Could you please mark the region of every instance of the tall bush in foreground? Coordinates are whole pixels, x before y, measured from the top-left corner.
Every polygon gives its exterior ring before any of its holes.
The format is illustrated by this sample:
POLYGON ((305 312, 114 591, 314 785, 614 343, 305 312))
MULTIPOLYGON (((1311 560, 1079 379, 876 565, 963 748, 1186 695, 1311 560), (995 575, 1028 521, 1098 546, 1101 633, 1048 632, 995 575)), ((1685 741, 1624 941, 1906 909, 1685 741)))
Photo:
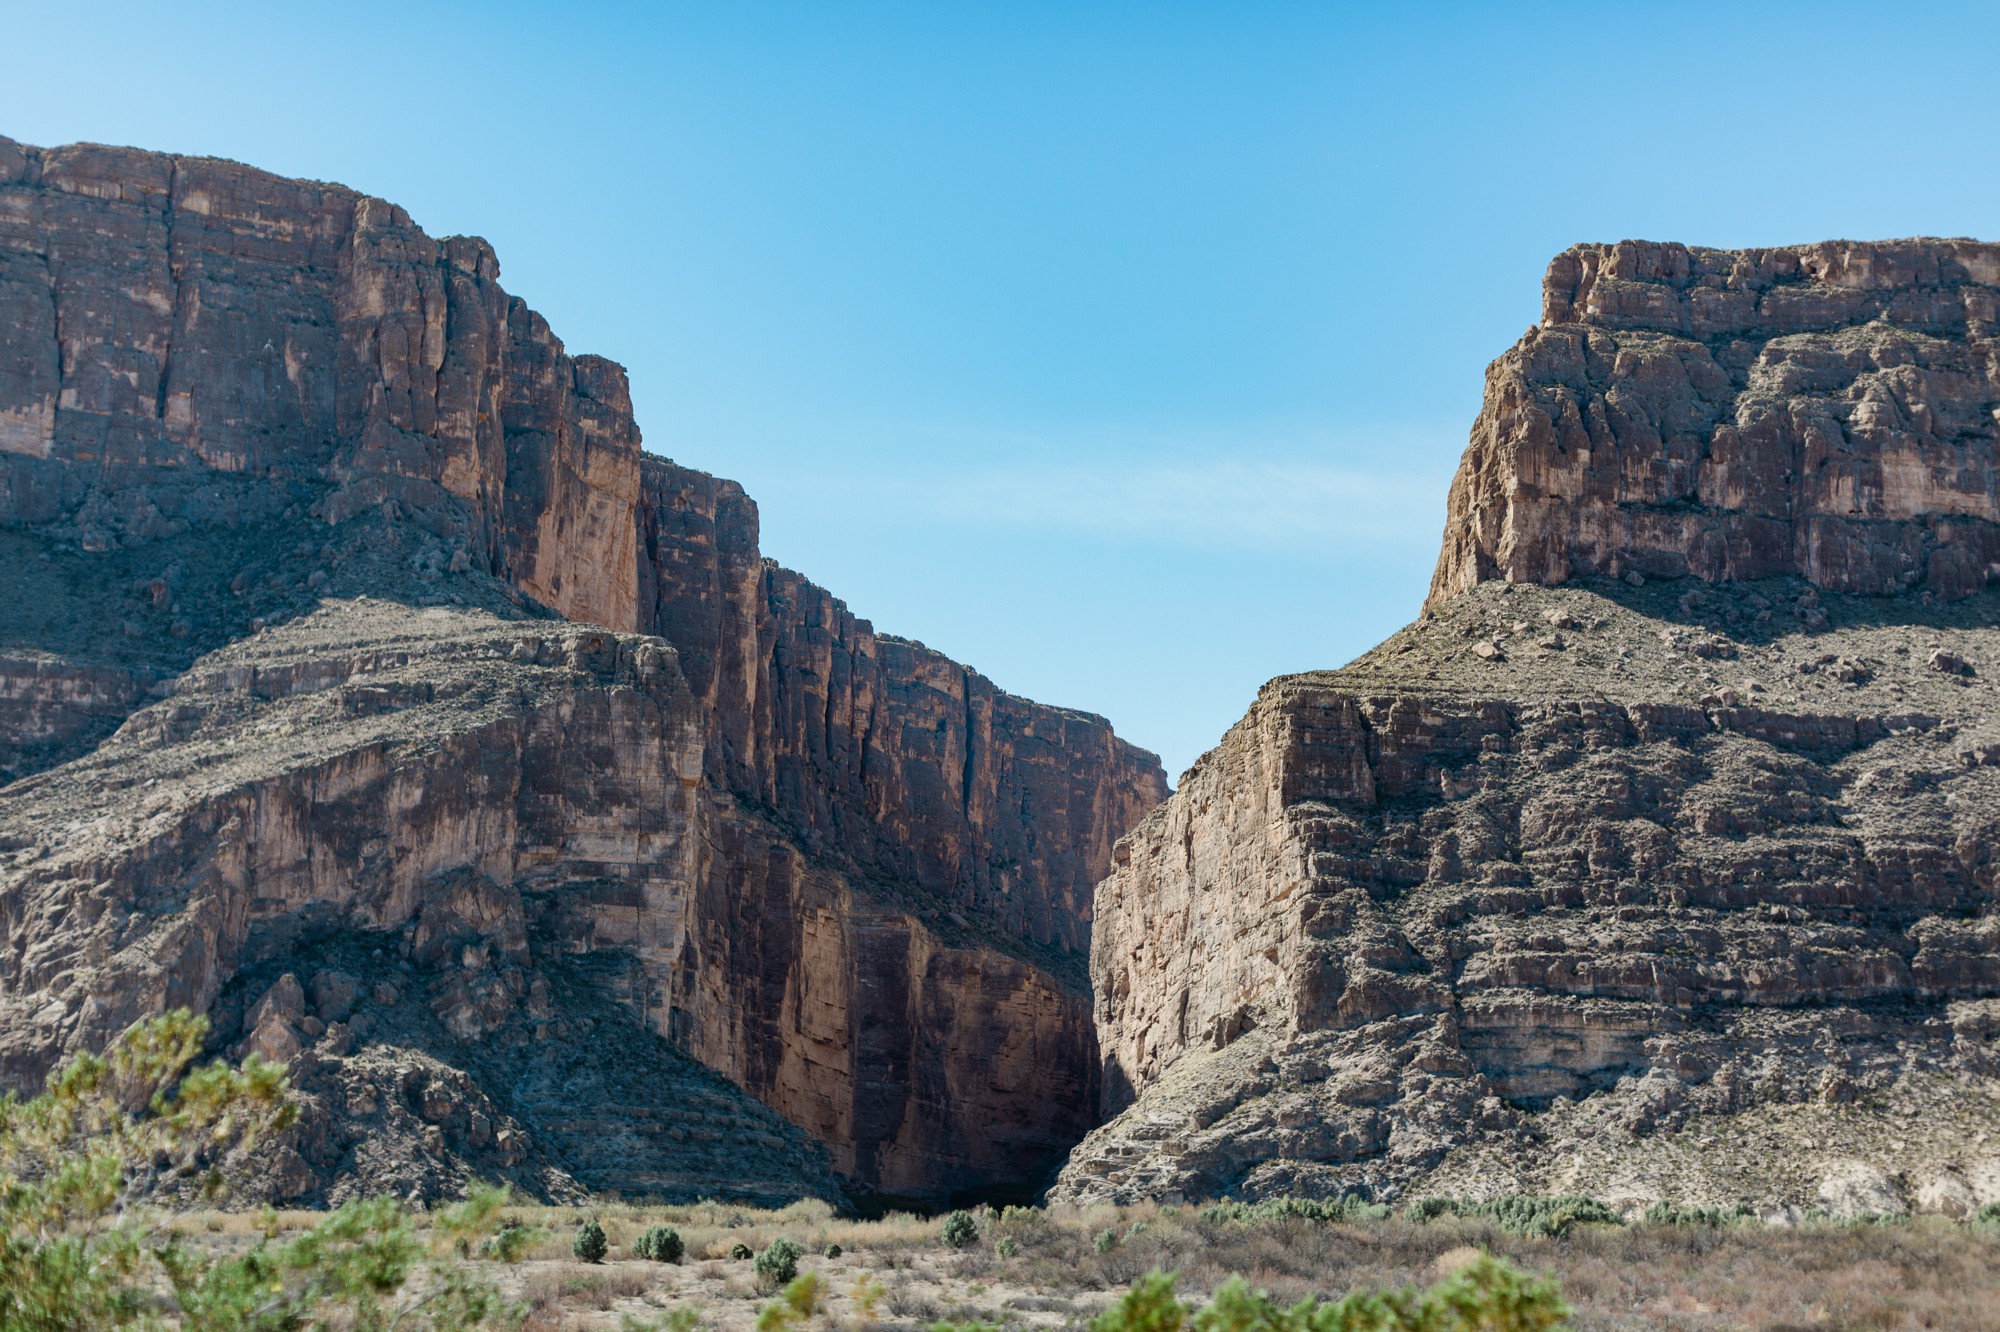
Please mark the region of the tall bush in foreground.
POLYGON ((1123 1298, 1090 1323, 1090 1332, 1297 1332, 1542 1332, 1561 1327, 1571 1312, 1551 1280, 1522 1273, 1504 1261, 1487 1254, 1464 1271, 1428 1289, 1409 1287, 1387 1292, 1358 1291, 1333 1302, 1311 1297, 1285 1308, 1235 1276, 1218 1288, 1208 1304, 1197 1309, 1177 1299, 1174 1275, 1156 1271, 1136 1280, 1123 1298))
POLYGON ((184 1246, 171 1231, 176 1211, 224 1193, 223 1162, 294 1122, 296 1111, 283 1070, 253 1057, 236 1069, 219 1062, 192 1067, 209 1033, 206 1019, 178 1010, 134 1025, 101 1054, 79 1053, 50 1073, 45 1093, 31 1099, 0 1097, 0 1329, 145 1328, 277 1329, 323 1325, 444 1330, 505 1325, 516 1314, 463 1258, 499 1225, 505 1191, 485 1188, 435 1216, 429 1237, 420 1237, 401 1207, 390 1199, 346 1205, 289 1242, 261 1241, 243 1253, 216 1255, 184 1246))

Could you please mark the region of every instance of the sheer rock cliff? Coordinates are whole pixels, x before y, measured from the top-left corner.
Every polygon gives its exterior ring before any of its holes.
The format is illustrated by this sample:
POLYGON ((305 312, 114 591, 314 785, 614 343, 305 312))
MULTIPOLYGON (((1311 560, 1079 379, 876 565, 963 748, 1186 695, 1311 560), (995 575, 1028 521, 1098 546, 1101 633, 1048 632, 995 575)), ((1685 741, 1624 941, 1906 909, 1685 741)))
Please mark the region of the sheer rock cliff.
POLYGON ((1431 604, 1490 577, 1548 584, 1582 573, 1694 576, 1711 582, 1798 575, 1823 590, 1893 595, 1913 586, 1950 598, 1980 591, 2000 564, 2000 480, 1996 479, 2000 246, 1967 240, 1911 240, 1726 251, 1637 242, 1575 246, 1552 262, 1543 286, 1543 320, 1488 369, 1485 401, 1452 491, 1431 604))
POLYGON ((1729 253, 1630 243, 1574 248, 1550 268, 1543 323, 1496 363, 1450 501, 1443 555, 1423 617, 1344 669, 1280 678, 1115 853, 1097 893, 1092 968, 1107 1120, 1071 1155, 1056 1198, 1593 1193, 1620 1204, 1749 1202, 1767 1214, 1920 1208, 1962 1213, 2000 1193, 2000 923, 1993 866, 2000 847, 2000 735, 1992 721, 2000 656, 2000 592, 1984 590, 1995 557, 1998 247, 1950 240, 1729 253))
POLYGON ((1102 719, 1022 701, 921 645, 878 635, 830 594, 759 556, 756 508, 735 485, 642 453, 623 370, 602 358, 569 355, 541 319, 498 285, 498 261, 482 240, 426 237, 399 208, 341 187, 279 178, 226 162, 83 145, 42 151, 0 139, 0 769, 0 1067, 15 1086, 143 1013, 182 1003, 213 1013, 222 1043, 287 1061, 311 1102, 296 1141, 257 1167, 273 1197, 330 1198, 382 1187, 433 1197, 472 1173, 501 1173, 548 1197, 590 1189, 777 1198, 849 1187, 921 1196, 1031 1193, 1093 1120, 1098 1068, 1084 977, 1091 894, 1114 844, 1167 790, 1156 760, 1117 739, 1102 719))

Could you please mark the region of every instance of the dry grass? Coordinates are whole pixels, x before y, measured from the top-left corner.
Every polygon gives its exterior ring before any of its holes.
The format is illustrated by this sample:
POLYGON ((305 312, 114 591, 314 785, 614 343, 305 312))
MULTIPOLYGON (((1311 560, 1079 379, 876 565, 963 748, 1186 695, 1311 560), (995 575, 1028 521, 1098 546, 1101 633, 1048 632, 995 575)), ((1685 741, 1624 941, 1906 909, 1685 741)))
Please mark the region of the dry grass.
MULTIPOLYGON (((1704 1228, 1584 1226, 1559 1239, 1522 1238, 1485 1222, 1452 1217, 1422 1224, 1399 1218, 1351 1224, 1319 1224, 1297 1219, 1213 1225, 1189 1209, 1145 1207, 982 1213, 979 1242, 961 1251, 942 1245, 939 1220, 898 1215, 875 1221, 842 1219, 818 1202, 770 1212, 712 1204, 661 1207, 608 1203, 588 1209, 512 1208, 511 1218, 546 1232, 519 1265, 494 1268, 503 1285, 529 1308, 527 1326, 537 1332, 616 1330, 624 1317, 648 1322, 673 1309, 699 1309, 703 1326, 748 1332, 765 1302, 753 1286, 750 1263, 725 1257, 736 1242, 757 1250, 783 1234, 806 1248, 802 1270, 818 1270, 825 1282, 825 1332, 977 1321, 1035 1329, 1077 1327, 1103 1308, 1135 1277, 1155 1267, 1180 1271, 1182 1293, 1199 1296, 1237 1273, 1282 1299, 1439 1280, 1485 1249, 1556 1275, 1576 1312, 1577 1332, 1608 1330, 1993 1329, 2000 1332, 2000 1239, 1934 1217, 1887 1225, 1704 1228), (633 1259, 630 1244, 651 1224, 674 1225, 687 1243, 687 1262, 676 1266, 633 1259), (568 1250, 573 1229, 589 1215, 601 1221, 613 1249, 603 1265, 576 1263, 568 1250), (1119 1238, 1101 1253, 1092 1238, 1108 1229, 1119 1238), (1001 1258, 994 1246, 1003 1235, 1012 1240, 1013 1256, 1001 1258), (828 1242, 843 1246, 836 1260, 819 1256, 828 1242)), ((276 1216, 198 1214, 182 1227, 203 1242, 233 1245, 312 1223, 314 1213, 276 1216)))

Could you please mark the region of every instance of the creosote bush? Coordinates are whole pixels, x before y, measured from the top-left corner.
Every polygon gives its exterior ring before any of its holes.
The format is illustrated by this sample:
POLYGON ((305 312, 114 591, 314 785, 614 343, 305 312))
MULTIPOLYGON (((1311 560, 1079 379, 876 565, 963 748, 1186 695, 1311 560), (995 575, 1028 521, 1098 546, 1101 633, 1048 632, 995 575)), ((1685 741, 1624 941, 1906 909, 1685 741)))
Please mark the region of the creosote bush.
POLYGON ((1115 1229, 1108 1227, 1094 1234, 1092 1242, 1094 1251, 1101 1255, 1108 1254, 1116 1248, 1119 1242, 1119 1237, 1115 1229))
POLYGON ((730 1258, 737 1261, 748 1260, 753 1257, 753 1251, 749 1245, 739 1241, 731 1246, 729 1253, 730 1258))
POLYGON ((995 1254, 1002 1259, 1010 1259, 1017 1256, 1020 1248, 1018 1240, 1012 1235, 1003 1235, 995 1242, 995 1254))
POLYGON ((788 1238, 778 1237, 755 1258, 754 1271, 759 1288, 773 1290, 788 1285, 798 1276, 798 1261, 804 1252, 798 1244, 788 1238))
POLYGON ((1539 1332, 1560 1327, 1570 1312, 1552 1281, 1526 1274, 1488 1253, 1448 1280, 1429 1288, 1355 1292, 1331 1302, 1312 1295, 1287 1308, 1236 1276, 1223 1283, 1204 1307, 1185 1305, 1175 1295, 1175 1275, 1156 1271, 1135 1280, 1125 1296, 1090 1323, 1090 1332, 1273 1332, 1539 1332))
POLYGON ((965 1248, 978 1241, 979 1233, 977 1224, 969 1212, 958 1210, 950 1213, 945 1217, 940 1236, 943 1243, 953 1248, 965 1248))
POLYGON ((685 1251, 685 1245, 678 1231, 671 1226, 655 1225, 647 1228, 634 1244, 634 1252, 639 1258, 665 1263, 677 1264, 681 1262, 685 1251))
POLYGON ((594 1218, 585 1221, 578 1229, 572 1241, 572 1254, 584 1263, 599 1264, 608 1252, 608 1242, 601 1224, 594 1218))
POLYGON ((828 1259, 837 1259, 843 1254, 842 1246, 837 1243, 827 1243, 822 1252, 822 1256, 828 1259))

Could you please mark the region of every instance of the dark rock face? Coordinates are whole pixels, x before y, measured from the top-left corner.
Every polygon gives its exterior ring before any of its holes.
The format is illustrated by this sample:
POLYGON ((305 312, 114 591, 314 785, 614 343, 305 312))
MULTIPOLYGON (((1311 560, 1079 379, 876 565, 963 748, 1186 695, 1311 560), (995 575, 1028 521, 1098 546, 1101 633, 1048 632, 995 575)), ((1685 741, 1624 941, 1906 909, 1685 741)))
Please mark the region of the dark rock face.
POLYGON ((1487 578, 1552 584, 1582 573, 1694 576, 1712 581, 1797 575, 1826 590, 1892 595, 1915 585, 1947 598, 1977 593, 2000 563, 2000 476, 1996 476, 2000 246, 1971 241, 1915 240, 1724 251, 1637 242, 1576 246, 1553 261, 1544 284, 1543 321, 1489 368, 1485 403, 1451 493, 1444 546, 1430 595, 1433 604, 1487 578))
POLYGON ((1623 1204, 1751 1202, 1763 1210, 1963 1210, 1999 1198, 2000 912, 1992 869, 2000 822, 1990 691, 2000 666, 2000 594, 1983 590, 1997 535, 1992 322, 2000 247, 1919 240, 1735 254, 1661 246, 1578 247, 1551 267, 1544 322, 1489 371, 1486 402, 1453 490, 1444 551, 1425 616, 1345 669, 1276 680, 1170 799, 1119 845, 1098 892, 1091 961, 1108 1122, 1074 1151, 1055 1193, 1066 1200, 1217 1195, 1591 1192, 1623 1204))
POLYGON ((755 508, 736 486, 642 454, 622 370, 566 352, 538 316, 505 293, 483 241, 428 238, 396 207, 337 186, 284 180, 228 163, 84 146, 44 151, 0 142, 0 719, 0 912, 18 946, 0 965, 0 1056, 15 1083, 167 1003, 212 1009, 228 1037, 290 1061, 317 1109, 269 1188, 277 1196, 340 1197, 377 1179, 427 1195, 489 1168, 553 1197, 582 1184, 634 1192, 826 1193, 829 1162, 859 1186, 925 1196, 1032 1189, 1091 1122, 1097 1067, 1082 978, 1090 895, 1116 837, 1166 793, 1158 764, 1093 718, 1019 700, 921 646, 881 637, 826 592, 759 557, 755 508), (820 1138, 825 1159, 689 1056, 820 1138), (329 953, 347 955, 357 999, 332 980, 315 982, 329 953), (572 1123, 583 1086, 601 1113, 587 1132, 572 1123))

